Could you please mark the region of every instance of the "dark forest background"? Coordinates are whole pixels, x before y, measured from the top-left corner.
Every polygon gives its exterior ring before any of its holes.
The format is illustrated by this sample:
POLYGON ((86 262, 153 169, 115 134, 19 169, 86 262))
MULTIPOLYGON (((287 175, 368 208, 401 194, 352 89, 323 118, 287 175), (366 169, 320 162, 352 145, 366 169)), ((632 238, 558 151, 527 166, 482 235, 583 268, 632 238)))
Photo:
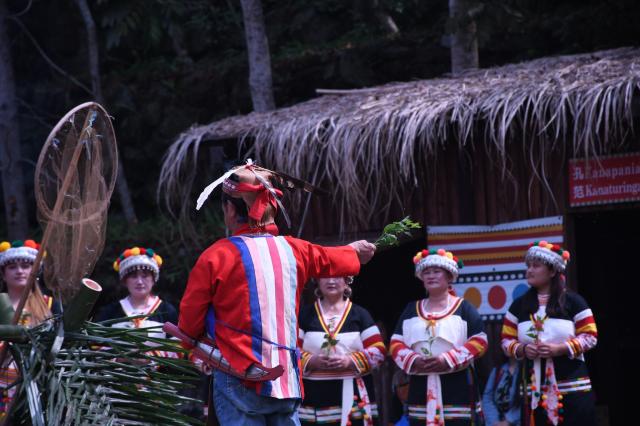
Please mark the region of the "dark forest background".
MULTIPOLYGON (((96 25, 103 104, 112 116, 138 223, 126 221, 119 199, 114 192, 105 251, 93 276, 107 288, 116 289, 116 275, 110 267, 120 250, 137 243, 157 250, 165 259, 159 289, 161 295, 176 303, 183 291, 187 273, 201 247, 181 243, 175 224, 155 203, 156 186, 163 154, 179 133, 196 123, 203 124, 227 116, 252 112, 253 107, 248 84, 248 63, 241 4, 234 0, 91 0, 87 2, 96 25)), ((314 97, 316 88, 352 89, 397 81, 431 78, 451 72, 449 42, 452 25, 446 0, 266 0, 262 2, 271 56, 275 107, 291 105, 314 97), (391 32, 380 16, 392 19, 399 32, 391 32)), ((70 0, 0 0, 6 6, 7 36, 13 61, 22 164, 31 235, 41 235, 36 219, 33 192, 33 173, 38 154, 53 125, 73 106, 92 99, 89 60, 91 49, 77 3, 70 0)), ((478 33, 479 66, 487 67, 552 55, 579 53, 639 44, 640 36, 640 3, 636 0, 491 0, 471 2, 478 33)), ((225 232, 216 211, 208 213, 198 220, 199 232, 211 242, 225 232)), ((0 221, 0 239, 6 239, 7 226, 3 215, 0 221)), ((106 292, 108 300, 118 296, 117 292, 106 292)))

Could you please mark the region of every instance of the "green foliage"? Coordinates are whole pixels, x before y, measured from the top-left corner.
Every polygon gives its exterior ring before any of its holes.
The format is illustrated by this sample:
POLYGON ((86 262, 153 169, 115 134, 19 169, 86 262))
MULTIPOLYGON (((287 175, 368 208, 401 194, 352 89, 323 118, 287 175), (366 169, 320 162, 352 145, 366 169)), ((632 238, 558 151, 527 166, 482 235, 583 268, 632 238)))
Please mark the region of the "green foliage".
POLYGON ((544 332, 544 323, 548 318, 546 314, 545 315, 531 314, 530 317, 532 324, 528 330, 527 329, 526 335, 532 339, 537 342, 539 338, 540 333, 544 332))
POLYGON ((430 358, 433 354, 432 349, 434 343, 437 337, 429 336, 427 339, 426 343, 426 347, 424 346, 420 348, 422 354, 430 358))
POLYGON ((324 336, 324 340, 321 346, 321 350, 323 350, 327 355, 331 354, 337 344, 338 344, 339 340, 335 338, 335 336, 325 333, 324 336))
POLYGON ((194 28, 198 30, 207 25, 200 19, 210 8, 209 2, 202 0, 188 0, 184 1, 174 0, 100 0, 96 3, 99 7, 100 24, 104 31, 106 48, 111 49, 119 47, 125 42, 132 43, 132 47, 137 48, 149 49, 158 48, 162 42, 171 42, 171 37, 182 37, 184 29, 194 28), (195 19, 190 18, 195 15, 195 19))
POLYGON ((58 321, 48 321, 35 328, 25 330, 29 338, 26 343, 12 343, 9 347, 23 379, 15 400, 14 424, 38 424, 38 418, 44 424, 73 424, 96 425, 153 424, 182 425, 199 424, 198 420, 181 414, 178 410, 181 404, 194 401, 190 398, 179 395, 178 390, 192 386, 198 379, 198 373, 189 360, 155 356, 148 352, 151 344, 154 350, 186 353, 173 340, 148 337, 149 328, 131 329, 113 328, 104 324, 86 323, 80 333, 65 333, 62 347, 58 350, 54 349, 58 321))
POLYGON ((391 247, 399 245, 400 241, 399 237, 404 235, 405 236, 412 236, 411 230, 416 229, 420 229, 422 225, 417 222, 413 222, 408 216, 399 221, 391 223, 385 226, 381 235, 374 243, 379 249, 391 247))

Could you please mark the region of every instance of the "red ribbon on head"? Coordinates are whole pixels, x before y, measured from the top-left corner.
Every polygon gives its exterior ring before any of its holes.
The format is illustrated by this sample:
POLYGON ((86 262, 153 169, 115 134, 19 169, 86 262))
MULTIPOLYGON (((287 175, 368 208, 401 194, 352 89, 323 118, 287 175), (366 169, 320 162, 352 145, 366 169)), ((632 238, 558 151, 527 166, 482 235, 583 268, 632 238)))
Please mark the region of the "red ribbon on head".
MULTIPOLYGON (((277 209, 277 205, 276 198, 270 190, 261 184, 256 185, 245 183, 237 183, 235 186, 235 191, 240 192, 254 192, 258 193, 256 198, 248 213, 249 217, 257 221, 261 220, 267 206, 270 205, 277 209)), ((283 194, 280 190, 273 188, 273 190, 278 197, 282 197, 283 194)))

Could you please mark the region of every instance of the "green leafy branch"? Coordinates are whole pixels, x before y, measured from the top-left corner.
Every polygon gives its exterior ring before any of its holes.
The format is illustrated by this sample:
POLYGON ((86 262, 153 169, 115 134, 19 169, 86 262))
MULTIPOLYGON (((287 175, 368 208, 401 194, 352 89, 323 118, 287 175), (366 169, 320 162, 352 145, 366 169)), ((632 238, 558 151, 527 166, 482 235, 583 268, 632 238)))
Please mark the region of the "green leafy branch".
POLYGON ((436 337, 431 336, 427 339, 426 343, 429 347, 422 347, 420 348, 423 355, 430 357, 433 356, 432 347, 436 339, 436 337))
POLYGON ((338 343, 340 341, 333 336, 329 334, 325 333, 324 335, 324 339, 325 339, 321 346, 321 349, 324 350, 327 355, 329 355, 338 343))
POLYGON ((408 216, 399 221, 391 223, 385 226, 381 235, 374 243, 378 249, 398 246, 400 242, 399 237, 403 235, 411 237, 412 233, 410 232, 414 229, 419 229, 423 226, 420 223, 412 221, 409 216, 408 216))

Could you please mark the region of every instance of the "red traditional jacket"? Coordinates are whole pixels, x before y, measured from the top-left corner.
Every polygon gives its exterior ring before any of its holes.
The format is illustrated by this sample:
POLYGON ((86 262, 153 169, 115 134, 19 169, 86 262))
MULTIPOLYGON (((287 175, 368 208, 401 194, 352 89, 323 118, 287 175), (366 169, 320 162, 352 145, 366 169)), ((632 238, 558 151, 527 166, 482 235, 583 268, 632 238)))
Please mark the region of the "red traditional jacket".
POLYGON ((219 240, 203 252, 190 274, 186 290, 180 305, 179 328, 196 339, 205 333, 205 320, 209 307, 213 306, 216 319, 215 340, 222 354, 234 369, 244 372, 252 363, 259 363, 270 368, 281 364, 284 368, 284 374, 274 381, 255 384, 257 393, 277 398, 302 398, 302 392, 299 361, 294 355, 297 342, 299 298, 304 285, 310 278, 358 275, 360 266, 356 252, 350 246, 336 247, 322 247, 296 238, 279 236, 276 225, 270 225, 260 234, 250 233, 246 227, 231 237, 219 240))

